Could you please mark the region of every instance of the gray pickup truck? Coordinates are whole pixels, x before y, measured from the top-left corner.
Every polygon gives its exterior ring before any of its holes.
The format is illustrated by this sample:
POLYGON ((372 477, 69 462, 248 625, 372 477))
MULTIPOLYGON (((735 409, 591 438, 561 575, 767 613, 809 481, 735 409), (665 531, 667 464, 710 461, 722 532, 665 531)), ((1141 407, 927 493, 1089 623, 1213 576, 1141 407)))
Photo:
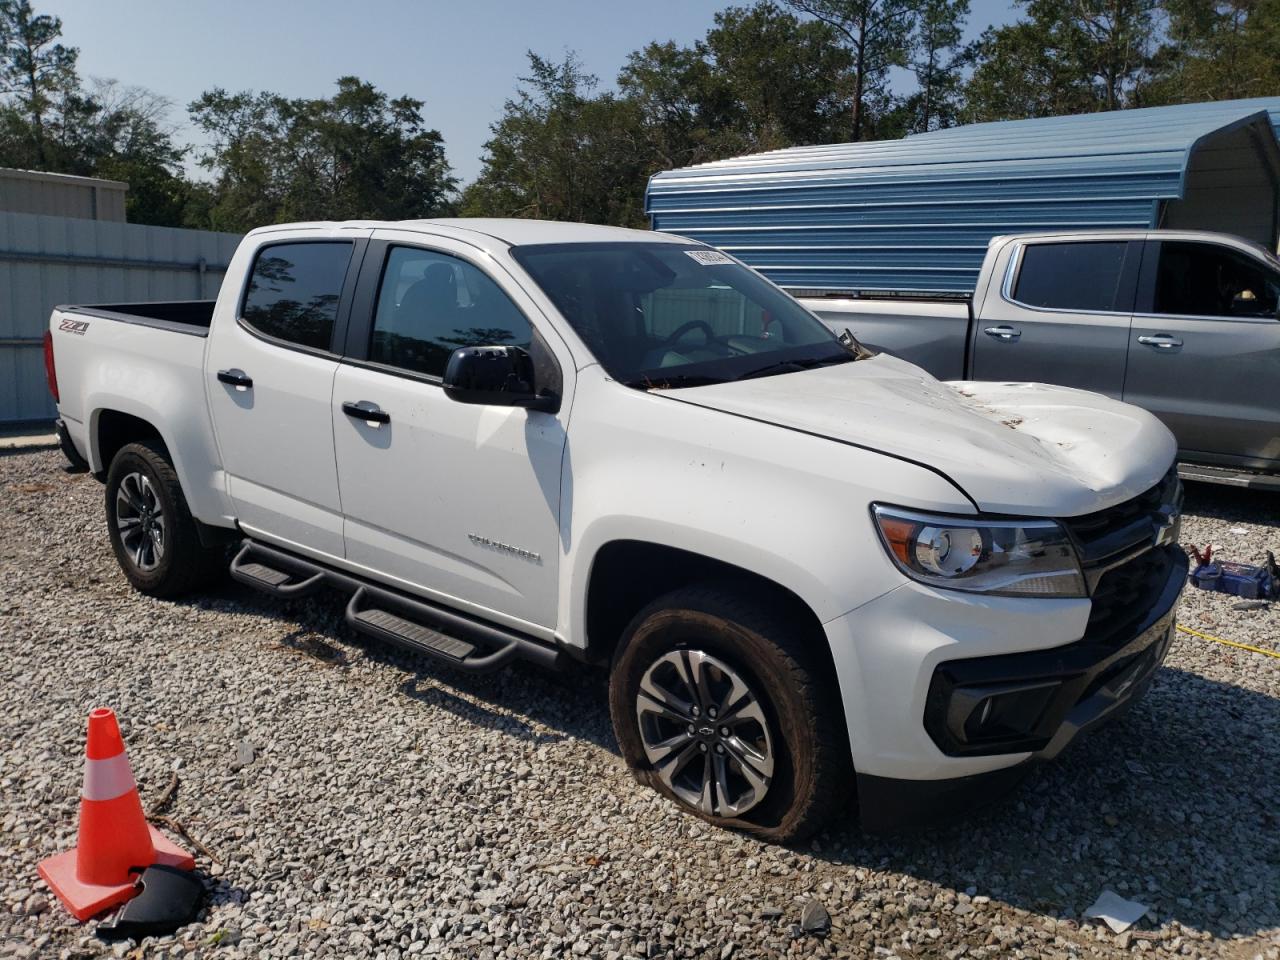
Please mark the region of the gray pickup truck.
POLYGON ((972 298, 831 295, 801 301, 839 333, 848 328, 865 344, 914 362, 941 379, 1043 382, 1094 391, 1144 407, 1165 422, 1177 439, 1183 477, 1280 491, 1280 259, 1262 247, 1230 235, 1193 231, 1116 230, 1008 235, 991 240, 972 298))

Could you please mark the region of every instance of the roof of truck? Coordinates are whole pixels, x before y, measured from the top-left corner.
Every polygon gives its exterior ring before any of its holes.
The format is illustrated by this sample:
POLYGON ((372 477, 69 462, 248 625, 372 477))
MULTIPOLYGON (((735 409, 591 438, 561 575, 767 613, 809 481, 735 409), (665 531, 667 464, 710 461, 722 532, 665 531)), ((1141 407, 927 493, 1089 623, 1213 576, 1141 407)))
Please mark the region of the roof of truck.
POLYGON ((420 225, 441 226, 478 232, 515 246, 523 245, 556 243, 649 241, 690 243, 689 241, 670 234, 602 225, 515 218, 437 218, 428 220, 408 221, 398 224, 384 224, 383 226, 397 226, 411 229, 420 225))
POLYGON ((303 229, 349 230, 393 229, 449 234, 456 232, 482 235, 512 246, 543 244, 594 242, 667 242, 688 244, 696 242, 667 233, 591 224, 512 218, 436 218, 398 221, 378 221, 368 220, 337 222, 318 222, 279 224, 256 229, 253 233, 303 229))

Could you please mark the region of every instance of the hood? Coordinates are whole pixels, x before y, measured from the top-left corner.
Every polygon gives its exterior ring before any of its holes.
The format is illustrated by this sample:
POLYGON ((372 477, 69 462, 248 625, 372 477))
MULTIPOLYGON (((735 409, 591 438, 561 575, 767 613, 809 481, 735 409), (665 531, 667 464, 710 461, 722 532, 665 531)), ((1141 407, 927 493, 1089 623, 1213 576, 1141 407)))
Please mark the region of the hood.
POLYGON ((873 449, 934 468, 955 482, 983 511, 1038 516, 1076 516, 1109 507, 1140 494, 1159 482, 1176 456, 1176 444, 1170 432, 1147 411, 1080 389, 1027 383, 941 382, 910 363, 882 354, 871 359, 801 372, 673 391, 672 398, 873 449))

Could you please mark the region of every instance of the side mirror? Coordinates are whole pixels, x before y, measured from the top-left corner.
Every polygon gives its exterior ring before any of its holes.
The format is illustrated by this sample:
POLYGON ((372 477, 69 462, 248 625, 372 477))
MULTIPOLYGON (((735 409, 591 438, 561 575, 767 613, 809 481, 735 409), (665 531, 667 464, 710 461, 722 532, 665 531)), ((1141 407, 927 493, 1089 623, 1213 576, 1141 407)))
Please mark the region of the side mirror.
POLYGON ((535 381, 534 363, 529 353, 520 347, 506 345, 459 348, 453 352, 446 366, 442 385, 447 396, 460 403, 520 407, 551 413, 559 410, 560 398, 549 391, 538 391, 535 381))

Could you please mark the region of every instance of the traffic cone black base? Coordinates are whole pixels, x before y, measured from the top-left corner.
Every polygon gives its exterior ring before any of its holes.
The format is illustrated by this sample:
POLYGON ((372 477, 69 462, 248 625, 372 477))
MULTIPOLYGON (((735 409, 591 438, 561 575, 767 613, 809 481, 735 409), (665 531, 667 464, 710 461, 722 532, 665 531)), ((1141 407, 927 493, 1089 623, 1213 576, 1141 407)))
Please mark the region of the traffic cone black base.
MULTIPOLYGON (((82 882, 77 875, 78 849, 74 848, 40 862, 37 871, 71 913, 82 922, 95 915, 129 900, 136 892, 134 878, 117 885, 102 885, 82 882)), ((155 850, 155 863, 187 870, 194 870, 194 858, 170 841, 154 827, 150 827, 151 840, 155 850)))

